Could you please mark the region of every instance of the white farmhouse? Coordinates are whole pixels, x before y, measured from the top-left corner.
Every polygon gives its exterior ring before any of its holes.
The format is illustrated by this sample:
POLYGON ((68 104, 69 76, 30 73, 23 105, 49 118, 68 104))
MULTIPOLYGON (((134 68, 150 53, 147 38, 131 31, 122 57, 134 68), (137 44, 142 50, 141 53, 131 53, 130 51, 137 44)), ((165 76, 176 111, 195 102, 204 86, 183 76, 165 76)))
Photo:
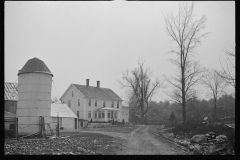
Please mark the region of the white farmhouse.
POLYGON ((100 85, 100 81, 97 81, 97 87, 89 86, 89 79, 86 79, 86 85, 72 84, 70 84, 70 85, 60 98, 60 99, 63 103, 67 104, 70 109, 77 115, 78 119, 77 124, 78 122, 78 128, 82 127, 83 125, 83 121, 90 121, 91 119, 96 122, 97 121, 104 121, 106 122, 113 119, 120 122, 122 121, 122 99, 110 89, 106 88, 101 88, 100 85))

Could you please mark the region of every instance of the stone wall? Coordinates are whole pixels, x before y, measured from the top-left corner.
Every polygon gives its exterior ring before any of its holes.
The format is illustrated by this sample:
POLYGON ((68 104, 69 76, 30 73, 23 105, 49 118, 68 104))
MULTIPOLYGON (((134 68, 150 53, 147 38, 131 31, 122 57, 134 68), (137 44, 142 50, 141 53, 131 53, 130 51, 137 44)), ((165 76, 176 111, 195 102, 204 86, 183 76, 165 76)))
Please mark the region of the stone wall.
POLYGON ((111 123, 88 123, 88 128, 95 128, 105 126, 111 125, 111 123))

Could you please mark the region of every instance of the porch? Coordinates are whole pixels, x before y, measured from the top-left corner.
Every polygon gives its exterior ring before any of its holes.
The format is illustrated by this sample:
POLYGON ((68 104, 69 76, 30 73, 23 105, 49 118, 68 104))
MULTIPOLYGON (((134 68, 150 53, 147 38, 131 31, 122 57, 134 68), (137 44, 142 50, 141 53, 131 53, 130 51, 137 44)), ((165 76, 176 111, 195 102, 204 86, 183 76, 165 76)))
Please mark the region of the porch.
POLYGON ((114 119, 114 121, 118 121, 118 122, 122 121, 120 119, 120 109, 110 108, 99 108, 101 109, 96 109, 98 110, 94 111, 94 114, 93 121, 103 121, 101 122, 105 121, 106 122, 114 119))

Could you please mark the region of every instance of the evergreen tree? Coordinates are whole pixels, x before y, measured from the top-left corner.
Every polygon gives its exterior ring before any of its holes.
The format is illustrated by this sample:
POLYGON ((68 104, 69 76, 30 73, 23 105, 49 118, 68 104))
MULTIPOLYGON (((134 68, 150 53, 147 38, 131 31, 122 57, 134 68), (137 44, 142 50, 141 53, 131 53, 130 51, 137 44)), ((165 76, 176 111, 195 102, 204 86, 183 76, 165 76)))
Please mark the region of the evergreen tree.
POLYGON ((173 110, 170 116, 170 120, 175 120, 175 116, 173 110))

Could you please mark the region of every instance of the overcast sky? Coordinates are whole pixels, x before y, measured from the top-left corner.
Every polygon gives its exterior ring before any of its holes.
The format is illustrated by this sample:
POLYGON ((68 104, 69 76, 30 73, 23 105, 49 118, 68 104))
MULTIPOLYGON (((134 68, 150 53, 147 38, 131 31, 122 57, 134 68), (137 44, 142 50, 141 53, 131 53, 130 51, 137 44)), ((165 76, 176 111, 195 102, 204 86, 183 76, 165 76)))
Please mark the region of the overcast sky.
MULTIPOLYGON (((165 30, 165 24, 163 13, 170 11, 177 13, 179 2, 175 1, 151 2, 87 2, 82 1, 62 2, 58 1, 44 2, 33 1, 17 2, 5 1, 4 29, 5 63, 5 82, 17 82, 17 76, 18 72, 28 60, 36 57, 43 61, 54 75, 53 80, 57 90, 52 86, 52 96, 61 96, 71 83, 86 85, 86 79, 90 79, 90 86, 96 86, 97 80, 100 80, 100 86, 106 88, 110 88, 124 100, 126 101, 125 90, 121 88, 117 80, 121 80, 121 72, 127 69, 132 69, 136 67, 138 60, 145 60, 145 67, 150 67, 153 72, 152 77, 162 79, 162 74, 171 75, 176 73, 176 67, 167 60, 174 56, 168 53, 174 45, 174 43, 167 34, 165 30)), ((197 1, 195 4, 195 10, 196 18, 201 17, 204 13, 207 17, 206 27, 205 32, 211 32, 207 38, 202 40, 202 43, 196 50, 197 55, 196 59, 206 68, 220 68, 219 58, 223 63, 225 57, 224 48, 228 48, 235 43, 235 1, 197 1)), ((158 102, 170 99, 160 88, 152 99, 158 102)), ((207 96, 203 89, 202 97, 207 96)))

